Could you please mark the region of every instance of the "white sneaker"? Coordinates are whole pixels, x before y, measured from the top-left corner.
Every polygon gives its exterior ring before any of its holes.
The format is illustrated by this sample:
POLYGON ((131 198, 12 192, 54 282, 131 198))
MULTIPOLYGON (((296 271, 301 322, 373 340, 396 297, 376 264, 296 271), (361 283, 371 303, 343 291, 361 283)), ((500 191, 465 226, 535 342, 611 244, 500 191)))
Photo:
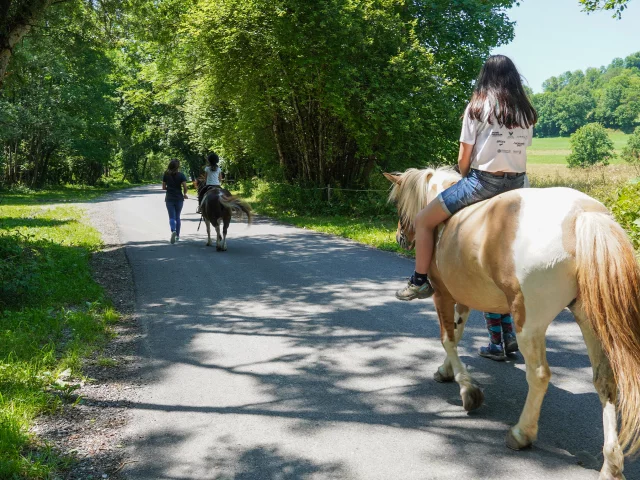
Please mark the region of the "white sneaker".
POLYGON ((176 233, 174 230, 171 234, 170 242, 171 244, 175 244, 176 240, 176 233))
POLYGON ((177 242, 181 239, 179 238, 181 237, 177 236, 176 235, 175 242, 177 242))

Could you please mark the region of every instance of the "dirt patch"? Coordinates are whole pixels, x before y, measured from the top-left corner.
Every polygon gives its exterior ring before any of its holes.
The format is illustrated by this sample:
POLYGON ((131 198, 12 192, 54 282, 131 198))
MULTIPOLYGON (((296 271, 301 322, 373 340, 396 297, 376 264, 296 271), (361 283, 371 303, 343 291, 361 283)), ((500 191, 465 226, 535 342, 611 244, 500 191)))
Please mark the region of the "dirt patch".
POLYGON ((116 336, 105 349, 86 361, 83 370, 88 380, 80 383, 80 387, 71 399, 67 398, 61 410, 55 414, 40 417, 31 430, 53 446, 59 453, 73 459, 61 478, 70 480, 109 479, 124 479, 120 472, 125 464, 123 439, 124 427, 130 418, 128 407, 137 387, 138 343, 141 333, 134 315, 135 296, 132 272, 124 249, 120 243, 112 205, 103 199, 94 203, 79 205, 86 209, 90 222, 102 235, 105 248, 93 255, 91 261, 94 279, 103 287, 117 310, 123 315, 121 321, 113 327, 116 336))

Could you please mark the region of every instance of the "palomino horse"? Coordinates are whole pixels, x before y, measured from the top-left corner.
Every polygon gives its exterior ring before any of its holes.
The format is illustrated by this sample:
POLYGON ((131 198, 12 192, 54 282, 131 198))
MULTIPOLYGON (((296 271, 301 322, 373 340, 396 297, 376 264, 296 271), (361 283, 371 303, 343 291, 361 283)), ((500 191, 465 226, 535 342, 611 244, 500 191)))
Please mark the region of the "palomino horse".
POLYGON ((211 224, 215 225, 216 235, 216 251, 227 251, 226 241, 227 233, 231 218, 234 213, 239 215, 246 214, 249 225, 252 219, 252 211, 249 205, 245 201, 238 197, 231 194, 228 190, 219 187, 215 187, 210 189, 205 193, 200 207, 206 225, 208 238, 206 246, 211 246, 211 224), (220 229, 220 222, 223 222, 223 231, 221 236, 220 229))
MULTIPOLYGON (((435 290, 433 298, 440 324, 441 340, 447 356, 433 377, 438 381, 457 381, 466 411, 482 406, 484 395, 459 358, 457 349, 470 309, 513 315, 519 346, 526 363, 526 374, 529 390, 519 421, 507 434, 506 445, 513 449, 524 449, 536 439, 541 406, 551 375, 546 358, 545 334, 550 323, 565 307, 569 307, 581 329, 593 369, 593 381, 603 407, 604 441, 604 461, 600 479, 623 479, 623 454, 631 454, 640 449, 640 270, 632 247, 625 233, 602 204, 586 195, 568 188, 517 189, 463 209, 439 227, 429 275, 435 290), (620 416, 620 434, 616 421, 620 416)), ((401 174, 383 174, 393 183, 390 198, 397 206, 400 219, 396 239, 403 248, 411 248, 414 242, 414 219, 417 213, 443 190, 459 180, 460 176, 450 168, 410 170, 401 174)))

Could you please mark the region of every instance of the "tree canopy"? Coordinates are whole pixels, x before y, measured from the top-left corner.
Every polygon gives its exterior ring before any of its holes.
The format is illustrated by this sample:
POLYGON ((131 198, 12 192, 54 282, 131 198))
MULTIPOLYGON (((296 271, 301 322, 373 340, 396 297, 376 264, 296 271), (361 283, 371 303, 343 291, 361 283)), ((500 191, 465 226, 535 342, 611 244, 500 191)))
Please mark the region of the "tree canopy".
POLYGON ((631 132, 640 122, 640 51, 626 57, 614 59, 608 67, 590 68, 585 71, 566 72, 561 75, 547 79, 543 84, 543 93, 532 95, 532 101, 539 114, 539 121, 535 129, 536 135, 545 137, 571 134, 584 125, 591 122, 597 122, 609 128, 631 132))

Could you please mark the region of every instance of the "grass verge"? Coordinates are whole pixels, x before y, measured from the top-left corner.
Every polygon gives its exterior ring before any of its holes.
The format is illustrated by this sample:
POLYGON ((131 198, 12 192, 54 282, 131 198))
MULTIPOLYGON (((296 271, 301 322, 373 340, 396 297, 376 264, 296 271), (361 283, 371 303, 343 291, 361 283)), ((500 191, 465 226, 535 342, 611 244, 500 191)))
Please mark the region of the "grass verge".
POLYGON ((107 343, 111 337, 110 324, 118 322, 118 314, 104 302, 101 288, 92 280, 89 262, 90 254, 101 247, 99 233, 83 222, 84 210, 70 206, 34 205, 54 201, 81 201, 104 193, 105 189, 59 189, 52 191, 1 194, 0 219, 0 479, 22 478, 31 479, 54 478, 70 461, 28 432, 35 416, 56 412, 62 403, 75 400, 73 393, 82 374, 82 359, 107 343))

